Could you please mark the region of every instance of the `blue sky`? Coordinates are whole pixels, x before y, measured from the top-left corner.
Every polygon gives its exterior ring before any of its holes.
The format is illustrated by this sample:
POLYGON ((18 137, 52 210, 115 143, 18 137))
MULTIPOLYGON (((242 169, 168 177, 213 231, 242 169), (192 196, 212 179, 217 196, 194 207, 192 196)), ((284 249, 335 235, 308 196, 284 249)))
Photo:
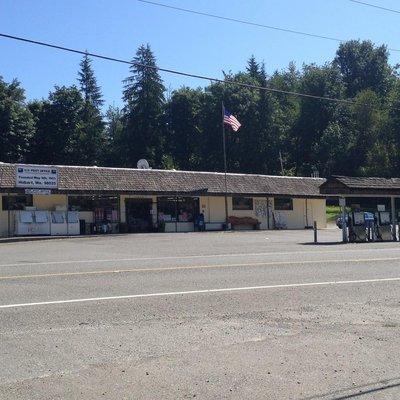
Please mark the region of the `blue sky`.
MULTIPOLYGON (((144 4, 134 0, 34 0, 0 0, 0 32, 30 38, 125 59, 131 59, 140 44, 149 42, 157 58, 159 66, 215 77, 222 77, 222 70, 235 72, 244 68, 247 60, 251 54, 266 64, 267 72, 271 73, 277 69, 283 69, 293 60, 300 68, 303 63, 322 63, 333 58, 339 43, 305 37, 192 15, 144 4)), ((400 48, 399 32, 400 15, 358 5, 347 0, 213 0, 157 0, 162 3, 256 22, 345 39, 370 39, 378 44, 384 43, 393 48, 400 48)), ((75 83, 80 56, 0 38, 0 73, 6 81, 16 78, 21 81, 28 99, 47 97, 49 91, 56 85, 69 85, 75 83)), ((128 66, 94 59, 93 65, 107 104, 121 105, 122 79, 128 75, 128 66)), ((205 82, 184 77, 162 74, 166 87, 173 89, 184 85, 197 87, 205 82)), ((400 9, 399 0, 369 0, 374 3, 386 7, 400 9)), ((392 64, 400 63, 400 52, 392 52, 390 60, 392 64)))

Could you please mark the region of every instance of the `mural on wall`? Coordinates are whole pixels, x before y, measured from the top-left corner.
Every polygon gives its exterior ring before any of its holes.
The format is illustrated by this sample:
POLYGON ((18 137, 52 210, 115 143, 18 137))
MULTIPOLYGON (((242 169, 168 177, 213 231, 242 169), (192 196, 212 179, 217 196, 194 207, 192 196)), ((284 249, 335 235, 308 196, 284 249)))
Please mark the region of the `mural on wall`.
POLYGON ((275 229, 287 229, 287 221, 286 216, 282 213, 278 211, 274 211, 273 215, 274 219, 274 223, 275 229))
MULTIPOLYGON (((255 199, 254 202, 254 208, 255 216, 261 220, 268 221, 272 221, 272 214, 273 204, 272 199, 255 199)), ((269 226, 271 222, 268 222, 269 226)))
POLYGON ((270 207, 268 200, 262 199, 256 199, 254 202, 254 208, 256 217, 265 218, 267 218, 270 207))

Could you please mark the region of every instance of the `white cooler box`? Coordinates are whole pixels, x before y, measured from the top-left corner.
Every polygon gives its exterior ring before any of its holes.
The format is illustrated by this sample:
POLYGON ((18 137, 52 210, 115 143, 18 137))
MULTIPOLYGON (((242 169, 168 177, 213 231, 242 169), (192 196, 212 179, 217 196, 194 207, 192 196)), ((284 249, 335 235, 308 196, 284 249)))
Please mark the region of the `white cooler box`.
POLYGON ((65 212, 61 211, 55 211, 51 212, 51 235, 54 236, 63 235, 67 235, 67 225, 66 216, 65 212))
POLYGON ((49 213, 46 211, 34 211, 35 226, 35 230, 37 235, 50 235, 50 222, 49 213))
POLYGON ((33 212, 31 211, 16 211, 15 214, 15 235, 21 236, 34 235, 34 228, 35 226, 33 216, 33 212))
POLYGON ((79 235, 80 233, 79 213, 80 212, 74 211, 71 211, 67 212, 68 235, 79 235))

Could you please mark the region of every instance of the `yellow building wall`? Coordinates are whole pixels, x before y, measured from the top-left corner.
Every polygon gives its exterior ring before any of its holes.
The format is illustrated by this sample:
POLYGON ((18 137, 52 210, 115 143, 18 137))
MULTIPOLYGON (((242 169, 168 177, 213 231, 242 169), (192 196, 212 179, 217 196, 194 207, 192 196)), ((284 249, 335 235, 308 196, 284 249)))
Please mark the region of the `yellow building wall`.
MULTIPOLYGON (((200 210, 204 212, 206 222, 224 223, 225 219, 225 200, 223 196, 214 197, 212 196, 203 196, 199 198, 200 210)), ((293 198, 293 210, 285 211, 273 211, 280 214, 286 223, 287 229, 303 229, 306 225, 306 200, 293 198)), ((324 199, 308 199, 308 223, 311 227, 314 220, 317 221, 318 228, 322 229, 327 227, 326 214, 326 203, 324 199)), ((33 195, 33 204, 37 209, 49 211, 54 209, 58 206, 67 206, 67 200, 65 195, 57 195, 43 196, 33 195)), ((261 223, 261 229, 267 229, 267 218, 261 218, 256 216, 254 210, 232 210, 232 198, 228 196, 228 215, 231 216, 257 218, 261 223)), ((120 195, 120 206, 121 222, 126 222, 125 199, 132 198, 141 198, 152 199, 153 205, 153 222, 156 223, 157 219, 157 211, 156 204, 157 196, 148 196, 120 195)), ((0 236, 7 236, 8 232, 8 215, 7 211, 2 211, 2 207, 0 207, 0 236)), ((93 222, 93 212, 80 212, 78 217, 89 223, 93 222)), ((11 232, 14 232, 14 215, 11 211, 11 232)), ((271 218, 270 227, 273 228, 273 222, 271 218)), ((253 198, 253 200, 258 199, 267 199, 265 198, 253 198)), ((271 199, 272 204, 274 199, 271 199)))
MULTIPOLYGON (((301 198, 293 198, 293 210, 275 211, 274 206, 273 198, 270 198, 273 208, 274 213, 281 215, 286 224, 287 229, 305 229, 308 220, 308 225, 312 226, 315 219, 319 228, 323 229, 327 227, 326 218, 326 203, 325 199, 307 199, 308 214, 306 217, 306 200, 301 198)), ((204 212, 206 222, 225 222, 225 202, 224 197, 209 197, 200 197, 200 207, 204 212)), ((245 217, 250 217, 258 219, 261 224, 260 229, 268 229, 268 218, 256 216, 255 210, 233 210, 232 203, 232 198, 228 196, 228 216, 245 217)), ((256 199, 262 200, 267 200, 267 198, 258 197, 253 199, 253 203, 256 199)), ((273 229, 273 221, 270 217, 270 228, 273 229)))
POLYGON ((293 210, 275 210, 275 204, 274 207, 274 214, 275 220, 283 222, 287 229, 301 229, 305 228, 305 199, 293 198, 293 210))
MULTIPOLYGON (((206 198, 208 199, 207 203, 207 207, 205 215, 205 221, 208 222, 224 222, 225 220, 225 201, 224 197, 214 197, 210 196, 206 198)), ((228 199, 228 207, 229 205, 229 197, 228 199)))
POLYGON ((56 206, 67 207, 67 196, 65 195, 55 194, 53 195, 34 195, 33 198, 33 206, 37 208, 38 210, 49 211, 54 211, 56 207, 56 206))
MULTIPOLYGON (((210 196, 206 197, 200 197, 200 211, 204 210, 205 220, 206 223, 221 223, 225 222, 225 198, 222 196, 210 196)), ((232 197, 228 197, 228 216, 245 217, 250 217, 258 219, 260 221, 262 229, 267 229, 267 217, 263 218, 257 217, 254 210, 233 210, 232 201, 232 197)), ((258 199, 267 200, 267 198, 256 198, 258 199)))
POLYGON ((293 198, 293 210, 274 210, 274 215, 280 217, 281 221, 285 222, 287 229, 303 229, 307 226, 313 226, 313 222, 316 220, 319 228, 326 228, 326 201, 323 199, 309 199, 293 198))
POLYGON ((323 229, 327 227, 326 208, 326 200, 324 199, 313 199, 307 201, 312 203, 311 204, 313 213, 313 218, 317 223, 318 228, 319 228, 323 229))

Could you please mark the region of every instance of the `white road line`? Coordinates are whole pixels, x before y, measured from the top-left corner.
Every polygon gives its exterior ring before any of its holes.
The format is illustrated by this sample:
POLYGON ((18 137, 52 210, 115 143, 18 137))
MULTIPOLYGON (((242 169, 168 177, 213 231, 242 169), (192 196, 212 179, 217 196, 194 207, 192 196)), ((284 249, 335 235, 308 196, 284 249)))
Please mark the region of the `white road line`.
POLYGON ((92 302, 146 298, 197 294, 220 293, 259 290, 286 288, 308 287, 319 286, 325 286, 372 283, 393 282, 400 281, 400 277, 394 278, 381 278, 362 280, 334 281, 303 283, 283 284, 259 286, 243 287, 230 288, 210 289, 185 291, 154 293, 115 296, 107 297, 85 298, 79 299, 61 300, 41 302, 23 303, 0 305, 0 309, 16 308, 49 305, 76 303, 92 302))
MULTIPOLYGON (((0 264, 0 268, 5 267, 32 266, 47 265, 79 264, 90 263, 126 262, 135 261, 146 261, 169 260, 177 260, 209 258, 224 258, 247 257, 267 256, 284 255, 295 255, 324 254, 347 253, 360 252, 360 248, 354 249, 347 249, 323 251, 318 250, 314 251, 303 251, 281 252, 244 253, 219 254, 205 255, 174 256, 152 257, 123 258, 103 259, 74 260, 56 261, 30 262, 23 262, 8 264, 0 264)), ((400 251, 400 246, 395 248, 386 248, 362 249, 362 253, 370 252, 395 251, 393 252, 400 251)))

